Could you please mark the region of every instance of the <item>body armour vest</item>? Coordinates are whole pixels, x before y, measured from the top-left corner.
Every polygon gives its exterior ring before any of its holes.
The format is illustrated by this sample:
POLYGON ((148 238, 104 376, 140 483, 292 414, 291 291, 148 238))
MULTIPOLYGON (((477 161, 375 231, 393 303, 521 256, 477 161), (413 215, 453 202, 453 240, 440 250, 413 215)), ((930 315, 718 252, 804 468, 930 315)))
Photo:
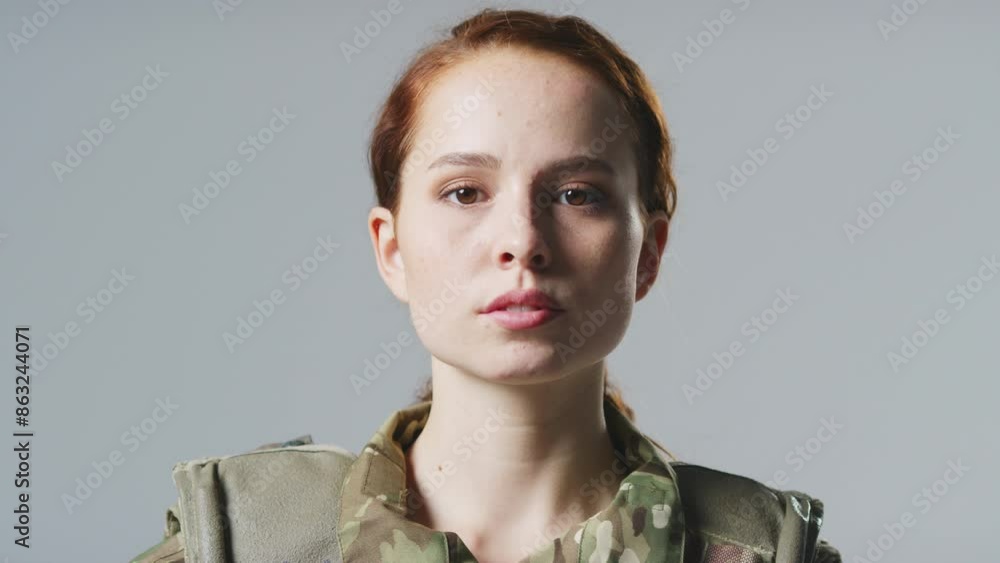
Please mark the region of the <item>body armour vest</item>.
MULTIPOLYGON (((430 529, 409 519, 404 452, 423 428, 431 403, 427 401, 393 413, 357 456, 338 446, 313 444, 308 435, 281 443, 267 444, 250 452, 185 461, 174 465, 173 476, 180 498, 168 510, 164 541, 133 560, 140 563, 479 563, 456 533, 430 529)), ((605 402, 606 419, 617 459, 615 463, 621 483, 612 503, 555 538, 541 532, 522 547, 522 563, 841 563, 839 552, 818 538, 823 516, 823 502, 802 492, 774 489, 747 477, 669 459, 610 402, 605 402)))

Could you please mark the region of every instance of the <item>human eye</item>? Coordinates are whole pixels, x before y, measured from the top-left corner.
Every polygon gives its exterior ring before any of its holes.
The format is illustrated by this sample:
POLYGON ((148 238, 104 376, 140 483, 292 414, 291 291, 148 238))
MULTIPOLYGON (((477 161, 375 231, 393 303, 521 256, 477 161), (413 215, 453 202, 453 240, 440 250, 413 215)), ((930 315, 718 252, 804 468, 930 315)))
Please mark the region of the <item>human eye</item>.
POLYGON ((472 184, 464 183, 466 184, 460 184, 444 192, 441 197, 447 199, 452 202, 464 206, 476 203, 476 195, 482 191, 472 184), (452 198, 451 195, 456 195, 459 199, 457 200, 452 198), (467 199, 471 197, 471 202, 467 199))
POLYGON ((574 207, 579 207, 591 211, 600 206, 604 200, 603 194, 598 190, 578 185, 557 192, 556 199, 561 202, 563 201, 563 196, 565 196, 565 203, 574 207))

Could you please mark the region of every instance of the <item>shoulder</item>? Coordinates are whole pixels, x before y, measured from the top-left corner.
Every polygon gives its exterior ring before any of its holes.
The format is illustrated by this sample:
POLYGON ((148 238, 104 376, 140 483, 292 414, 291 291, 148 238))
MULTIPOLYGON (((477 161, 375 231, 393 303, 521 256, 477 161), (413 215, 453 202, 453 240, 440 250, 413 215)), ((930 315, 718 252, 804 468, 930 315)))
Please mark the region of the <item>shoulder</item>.
POLYGON ((311 435, 306 434, 290 439, 265 443, 252 449, 232 454, 223 454, 194 458, 176 463, 174 468, 201 464, 261 459, 261 456, 269 457, 280 456, 294 452, 318 452, 339 458, 352 459, 356 456, 342 447, 332 444, 317 444, 313 442, 311 435))
POLYGON ((184 550, 183 537, 179 531, 165 538, 159 543, 131 559, 129 563, 184 563, 184 550))
POLYGON ((749 477, 706 466, 671 460, 669 464, 676 476, 687 528, 709 548, 711 544, 735 544, 755 551, 780 557, 783 551, 789 550, 806 554, 804 561, 811 563, 837 563, 841 561, 839 552, 818 536, 824 516, 824 504, 820 499, 802 491, 777 489, 749 477))
POLYGON ((331 473, 340 474, 356 459, 356 455, 335 444, 314 444, 310 435, 303 435, 291 439, 266 443, 245 452, 190 459, 173 464, 172 476, 178 491, 178 500, 167 511, 167 527, 160 542, 132 559, 132 563, 184 563, 185 552, 199 551, 200 546, 187 544, 184 536, 194 534, 184 522, 195 522, 194 513, 198 516, 199 526, 209 525, 216 530, 225 530, 235 527, 236 512, 241 516, 251 516, 259 510, 247 511, 248 505, 263 508, 273 506, 283 498, 308 497, 311 489, 329 479, 331 473), (224 506, 213 506, 210 515, 202 504, 204 498, 225 499, 224 506), (218 521, 211 525, 205 520, 208 515, 218 521))
POLYGON ((798 491, 776 489, 752 478, 708 466, 679 461, 671 461, 670 466, 676 474, 682 497, 686 496, 693 509, 702 508, 724 508, 731 512, 746 516, 756 517, 776 508, 783 508, 783 500, 793 497, 803 500, 807 500, 821 512, 823 503, 814 497, 798 491))
MULTIPOLYGON (((222 477, 233 477, 242 472, 265 472, 275 477, 280 474, 284 479, 296 477, 295 471, 311 466, 338 467, 352 462, 357 456, 340 446, 333 444, 314 444, 310 435, 303 435, 293 439, 263 444, 251 450, 235 454, 211 456, 186 460, 176 463, 171 471, 176 482, 179 474, 194 473, 208 469, 222 477)), ((297 477, 309 477, 308 473, 297 477)))

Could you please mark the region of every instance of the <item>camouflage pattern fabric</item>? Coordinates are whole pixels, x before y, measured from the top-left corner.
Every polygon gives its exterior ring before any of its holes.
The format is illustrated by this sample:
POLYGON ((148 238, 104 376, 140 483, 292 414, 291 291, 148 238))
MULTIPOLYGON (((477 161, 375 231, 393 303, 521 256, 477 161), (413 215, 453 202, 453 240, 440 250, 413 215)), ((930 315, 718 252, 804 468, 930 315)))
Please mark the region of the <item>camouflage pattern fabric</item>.
MULTIPOLYGON (((625 475, 612 502, 602 510, 571 528, 561 537, 549 538, 539 546, 523 546, 524 556, 519 563, 561 563, 572 562, 595 563, 681 563, 684 528, 683 516, 674 471, 657 454, 652 443, 609 401, 605 400, 605 415, 610 436, 625 475)), ((405 459, 404 451, 415 439, 426 423, 430 410, 430 400, 393 413, 365 446, 343 482, 339 535, 345 563, 478 563, 457 533, 433 530, 407 518, 405 459)))
MULTIPOLYGON (((728 542, 726 538, 686 528, 674 467, 654 449, 655 442, 644 435, 610 401, 604 401, 607 426, 619 463, 616 469, 625 475, 612 502, 598 513, 574 526, 560 537, 547 537, 540 531, 538 541, 521 549, 525 554, 519 563, 682 563, 681 547, 687 544, 685 563, 774 563, 774 553, 728 542)), ((346 475, 341 496, 342 504, 337 532, 345 563, 472 563, 477 561, 456 533, 432 530, 408 518, 404 450, 414 441, 426 423, 431 406, 429 401, 392 413, 366 445, 346 475)), ((133 563, 185 563, 184 540, 175 504, 167 512, 167 524, 162 541, 133 559, 133 563)), ((841 553, 820 537, 811 563, 842 563, 841 553)), ((290 447, 313 443, 310 435, 303 435, 291 440, 264 444, 254 450, 290 447)))

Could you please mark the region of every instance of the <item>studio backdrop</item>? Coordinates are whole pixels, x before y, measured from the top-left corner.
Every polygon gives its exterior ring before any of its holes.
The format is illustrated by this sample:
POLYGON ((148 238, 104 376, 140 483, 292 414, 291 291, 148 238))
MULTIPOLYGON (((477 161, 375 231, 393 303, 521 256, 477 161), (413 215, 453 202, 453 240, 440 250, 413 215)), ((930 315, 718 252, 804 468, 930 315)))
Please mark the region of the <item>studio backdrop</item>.
MULTIPOLYGON (((375 200, 365 154, 376 111, 403 66, 419 48, 483 7, 538 9, 583 17, 617 41, 647 73, 661 98, 675 148, 678 205, 660 275, 650 295, 638 303, 627 337, 609 358, 610 371, 644 430, 682 459, 816 495, 827 504, 823 534, 850 561, 986 561, 995 558, 1000 375, 997 352, 1000 336, 1000 191, 996 171, 1000 117, 1000 6, 991 1, 888 0, 821 3, 786 0, 640 1, 554 0, 529 4, 392 0, 348 2, 9 0, 0 4, 0 163, 0 347, 3 365, 0 523, 6 531, 0 554, 8 562, 125 561, 161 539, 166 508, 177 499, 170 468, 180 460, 235 453, 305 434, 356 453, 389 412, 411 403, 430 371, 429 356, 416 337, 408 308, 394 298, 378 275, 365 219, 375 200)), ((455 112, 475 110, 474 98, 455 112)))

